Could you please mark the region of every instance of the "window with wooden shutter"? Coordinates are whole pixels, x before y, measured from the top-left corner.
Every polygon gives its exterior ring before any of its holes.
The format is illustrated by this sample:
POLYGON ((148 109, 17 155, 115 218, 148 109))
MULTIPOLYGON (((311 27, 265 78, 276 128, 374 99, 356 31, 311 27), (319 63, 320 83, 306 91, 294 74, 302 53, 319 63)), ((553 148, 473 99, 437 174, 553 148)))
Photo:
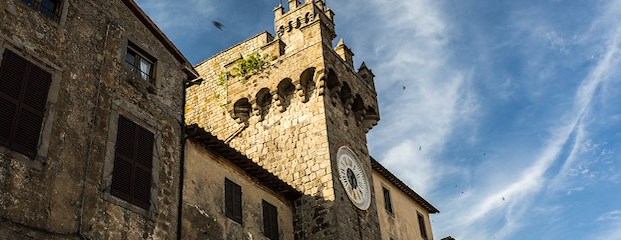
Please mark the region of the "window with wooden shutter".
POLYGON ((225 215, 236 222, 242 224, 242 212, 241 191, 241 186, 238 185, 226 178, 225 179, 225 215))
POLYGON ((152 170, 154 135, 149 131, 123 116, 119 115, 117 137, 111 187, 111 194, 144 209, 149 209, 150 205, 151 192, 152 170))
POLYGON ((388 189, 384 187, 381 188, 383 189, 384 203, 386 211, 392 214, 393 212, 392 204, 391 199, 390 193, 388 189))
POLYGON ((278 226, 278 219, 277 208, 273 205, 264 200, 262 201, 263 211, 263 216, 264 234, 267 238, 271 240, 275 240, 279 239, 278 226))
POLYGON ((2 63, 0 65, 0 114, 0 144, 25 155, 31 158, 36 156, 37 148, 47 101, 47 98, 52 76, 51 74, 16 54, 6 49, 3 55, 2 63))

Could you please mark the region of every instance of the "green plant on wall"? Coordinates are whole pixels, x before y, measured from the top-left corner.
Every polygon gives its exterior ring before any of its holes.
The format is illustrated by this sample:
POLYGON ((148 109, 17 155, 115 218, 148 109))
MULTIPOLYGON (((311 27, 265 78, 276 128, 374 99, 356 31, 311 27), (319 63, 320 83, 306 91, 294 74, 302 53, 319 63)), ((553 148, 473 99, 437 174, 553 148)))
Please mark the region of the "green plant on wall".
POLYGON ((260 72, 268 67, 268 62, 266 61, 267 55, 263 55, 263 56, 256 52, 253 52, 244 58, 237 60, 235 67, 233 67, 231 71, 221 72, 219 76, 219 80, 218 84, 221 86, 225 86, 228 80, 232 77, 241 77, 242 82, 244 83, 253 75, 260 72))
MULTIPOLYGON (((226 91, 229 79, 237 77, 241 77, 242 83, 246 83, 247 80, 253 75, 262 71, 268 67, 267 55, 261 55, 257 52, 253 52, 246 57, 235 61, 236 65, 229 71, 224 71, 219 74, 219 78, 218 85, 223 87, 226 91)), ((219 106, 225 109, 228 103, 223 103, 219 106)), ((217 95, 216 99, 220 97, 217 95)))
POLYGON ((245 58, 240 59, 236 61, 236 67, 232 70, 236 73, 233 75, 241 77, 246 80, 252 75, 261 71, 267 67, 266 56, 261 56, 258 52, 253 52, 245 58))

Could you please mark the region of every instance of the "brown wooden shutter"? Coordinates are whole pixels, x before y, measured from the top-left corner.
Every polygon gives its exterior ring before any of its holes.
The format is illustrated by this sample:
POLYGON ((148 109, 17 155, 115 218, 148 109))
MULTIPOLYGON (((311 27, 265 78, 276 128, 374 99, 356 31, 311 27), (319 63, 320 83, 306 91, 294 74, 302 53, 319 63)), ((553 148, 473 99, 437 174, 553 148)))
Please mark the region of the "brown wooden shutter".
POLYGON ((0 67, 0 111, 8 113, 0 115, 0 143, 31 158, 35 156, 41 130, 49 88, 51 84, 51 74, 14 53, 8 50, 4 53, 2 63, 0 67))
POLYGON ((264 200, 262 201, 263 209, 263 217, 264 233, 267 238, 271 240, 275 240, 279 239, 278 226, 278 221, 277 208, 273 205, 264 200))
POLYGON ((111 188, 111 193, 120 198, 147 210, 150 205, 152 173, 152 156, 154 140, 154 135, 150 132, 123 116, 119 116, 115 158, 111 188))
POLYGON ((225 178, 225 215, 231 219, 241 224, 242 222, 242 212, 241 191, 241 187, 228 179, 225 178))

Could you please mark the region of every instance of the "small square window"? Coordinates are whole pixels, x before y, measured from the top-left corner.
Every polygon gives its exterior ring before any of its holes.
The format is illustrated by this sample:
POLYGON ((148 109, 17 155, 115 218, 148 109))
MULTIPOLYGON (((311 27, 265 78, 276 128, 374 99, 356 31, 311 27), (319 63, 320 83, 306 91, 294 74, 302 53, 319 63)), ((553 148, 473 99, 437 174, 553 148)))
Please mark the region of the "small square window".
POLYGON ((155 77, 155 72, 156 60, 152 57, 141 50, 133 43, 129 42, 125 57, 124 62, 125 67, 129 70, 135 72, 139 74, 141 78, 151 83, 154 83, 155 77))
POLYGON ((236 222, 242 224, 242 204, 241 197, 242 193, 241 190, 241 186, 237 184, 226 178, 225 179, 225 215, 236 222))
POLYGON ((34 9, 39 11, 39 12, 45 16, 55 20, 60 20, 61 0, 22 0, 22 3, 23 2, 34 9))
POLYGON ((268 239, 273 240, 278 240, 279 238, 278 227, 278 217, 277 208, 273 205, 264 200, 262 201, 263 211, 263 216, 264 234, 268 239))

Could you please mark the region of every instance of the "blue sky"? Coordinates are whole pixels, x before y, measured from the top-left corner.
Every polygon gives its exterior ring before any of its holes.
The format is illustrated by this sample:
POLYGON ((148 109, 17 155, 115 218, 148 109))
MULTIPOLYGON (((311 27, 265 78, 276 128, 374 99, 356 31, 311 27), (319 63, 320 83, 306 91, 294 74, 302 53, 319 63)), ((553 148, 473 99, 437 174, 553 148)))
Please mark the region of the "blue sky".
MULTIPOLYGON (((511 1, 483 0, 417 0, 397 1, 375 0, 329 0, 328 5, 336 14, 337 34, 354 50, 356 67, 364 60, 375 73, 382 120, 369 134, 369 145, 372 155, 440 209, 441 213, 432 216, 436 240, 449 235, 461 239, 621 239, 621 81, 621 0, 533 0, 511 1)), ((273 10, 279 1, 253 0, 188 0, 168 1, 138 0, 139 4, 194 64, 262 31, 273 32, 273 10), (221 21, 225 26, 222 32, 213 27, 211 20, 221 21)))

